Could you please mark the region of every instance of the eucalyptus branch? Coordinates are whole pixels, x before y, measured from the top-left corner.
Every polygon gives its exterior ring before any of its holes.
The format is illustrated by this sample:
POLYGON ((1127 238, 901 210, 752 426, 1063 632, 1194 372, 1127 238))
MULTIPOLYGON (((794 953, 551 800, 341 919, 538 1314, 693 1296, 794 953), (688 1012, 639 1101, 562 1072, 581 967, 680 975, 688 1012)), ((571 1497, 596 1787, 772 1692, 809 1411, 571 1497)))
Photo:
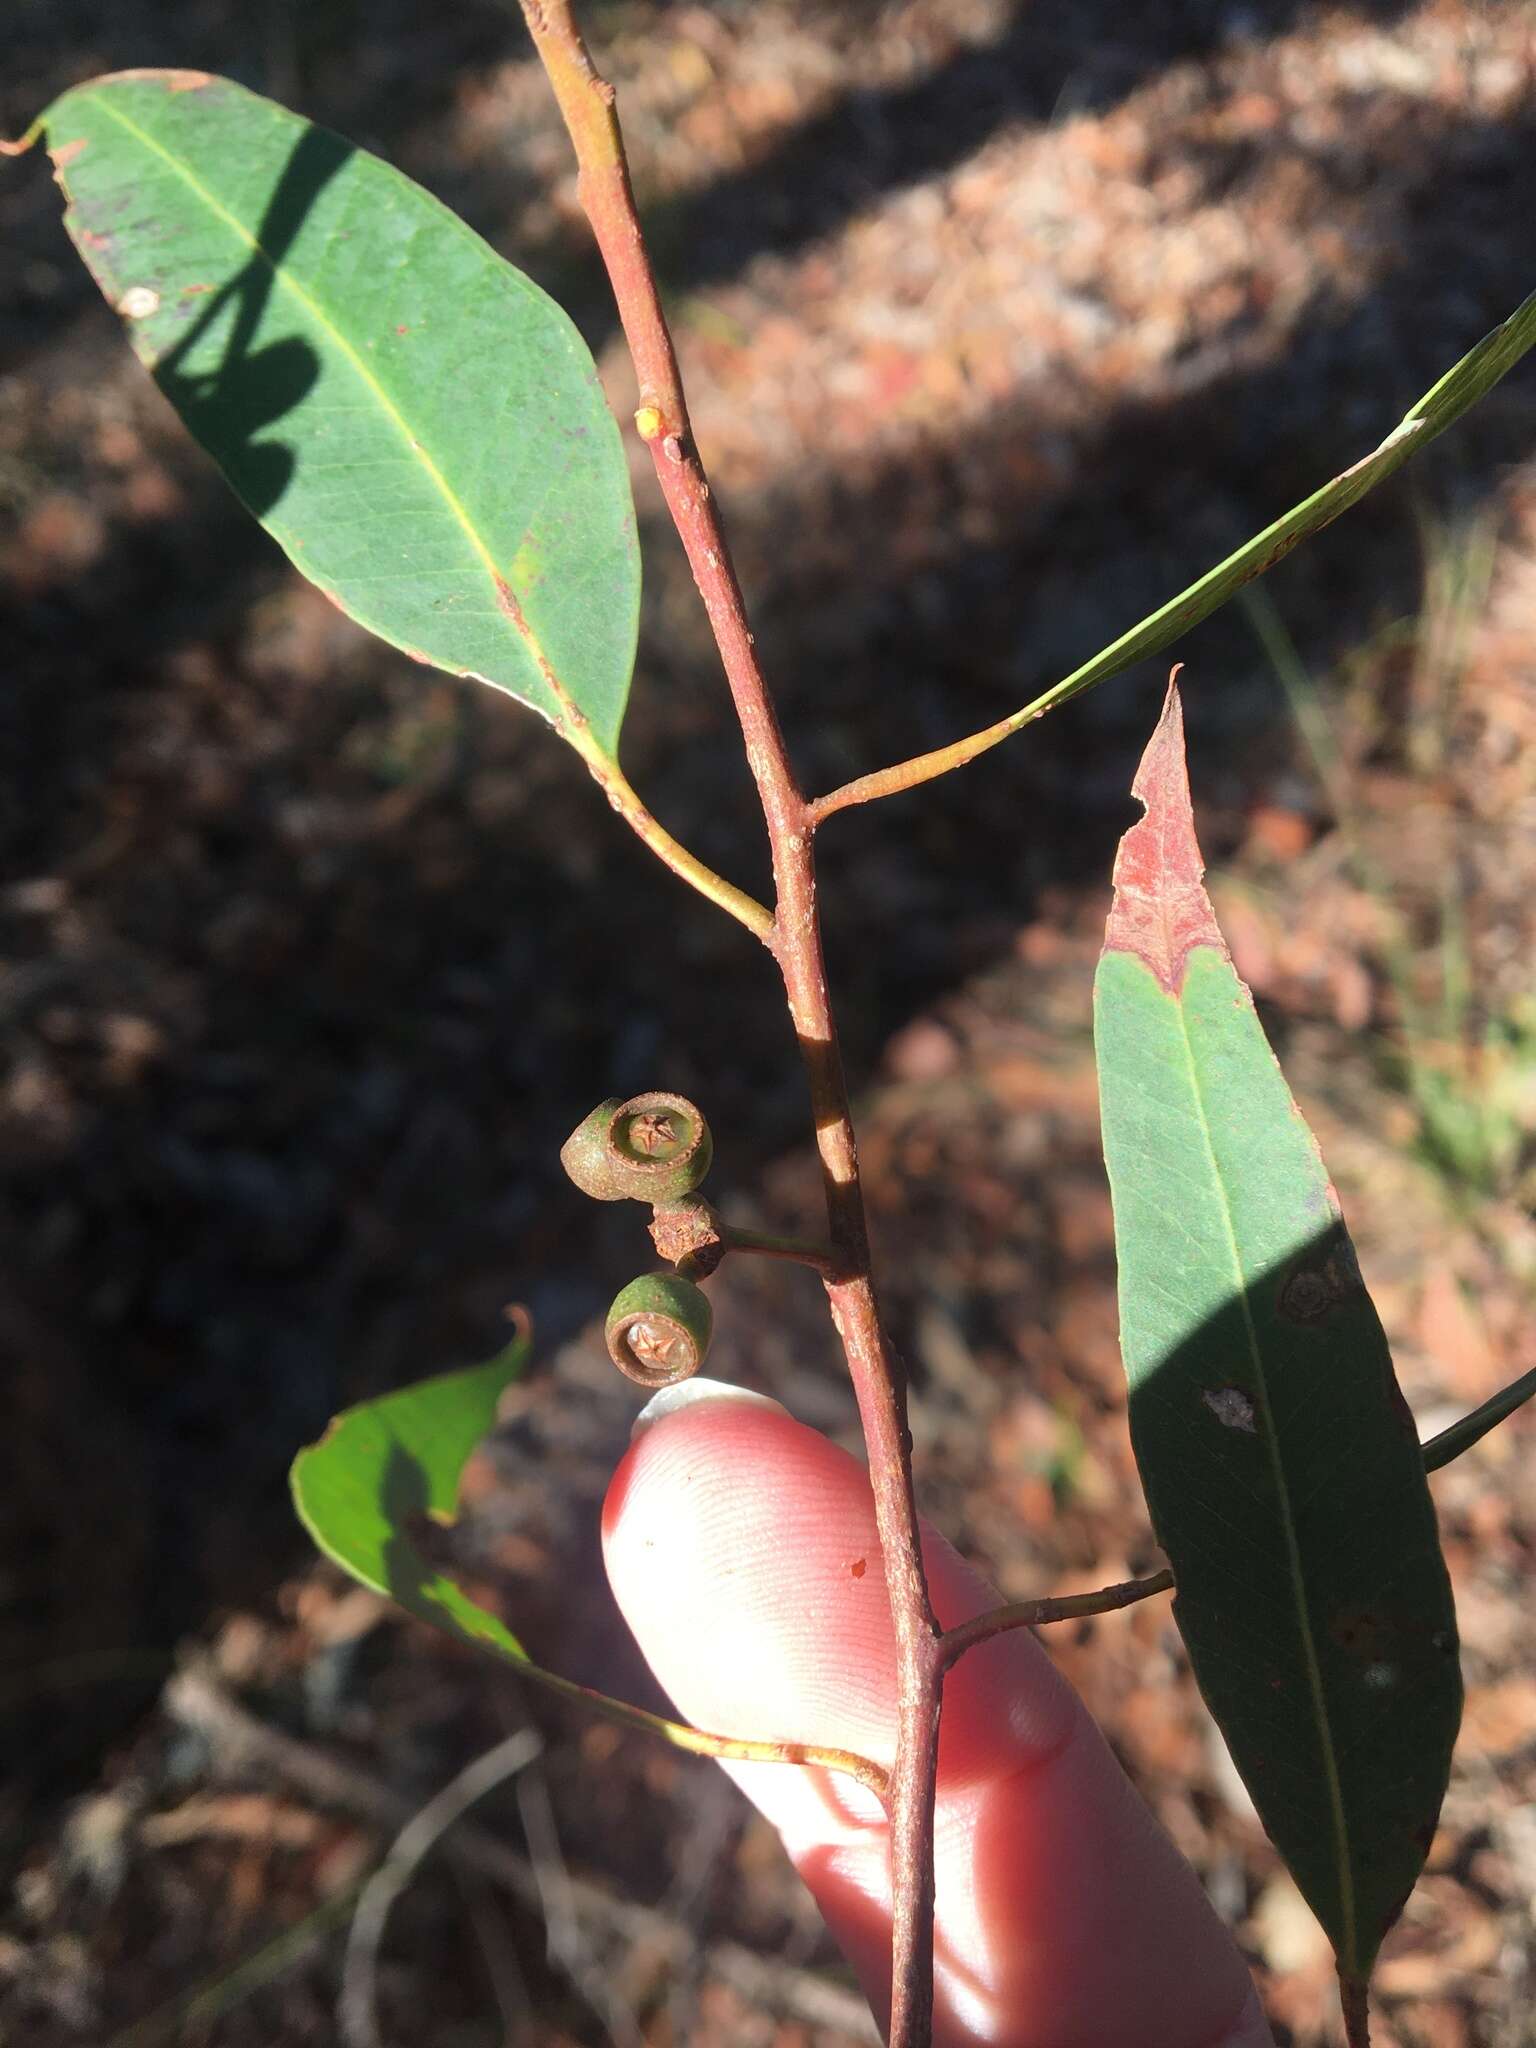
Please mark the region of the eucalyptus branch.
POLYGON ((694 433, 634 202, 611 88, 594 71, 567 0, 521 0, 575 147, 580 194, 609 273, 640 385, 635 419, 712 625, 764 818, 774 885, 764 904, 697 859, 650 812, 618 765, 640 571, 628 461, 591 360, 559 309, 399 171, 231 81, 188 70, 135 69, 72 85, 34 122, 65 196, 64 227, 167 398, 298 570, 358 624, 424 665, 495 687, 551 721, 643 844, 773 954, 804 1063, 828 1220, 820 1245, 725 1225, 701 1192, 714 1148, 698 1107, 669 1091, 599 1102, 561 1148, 567 1172, 593 1199, 644 1204, 661 1265, 621 1288, 604 1321, 613 1363, 644 1388, 674 1386, 703 1364, 714 1320, 701 1280, 732 1250, 801 1261, 820 1274, 858 1401, 895 1641, 894 1755, 877 1765, 848 1751, 693 1730, 528 1666, 514 1637, 414 1546, 414 1535, 453 1518, 466 1465, 530 1354, 526 1327, 495 1357, 346 1409, 292 1464, 294 1506, 319 1547, 357 1580, 468 1642, 515 1659, 533 1681, 692 1752, 850 1773, 884 1802, 892 1910, 890 2038, 897 2048, 930 2048, 933 2031, 934 1804, 943 1682, 965 1650, 1015 1627, 1110 1611, 1178 1583, 1172 1619, 1267 1832, 1304 1887, 1336 1953, 1350 2048, 1365 2048, 1369 1972, 1433 1841, 1461 1708, 1454 1609, 1425 1479, 1536 1392, 1533 1371, 1422 1447, 1404 1431, 1392 1366, 1322 1164, 1225 947, 1202 877, 1177 689, 1170 692, 1131 789, 1145 813, 1122 837, 1094 995, 1096 1067, 1121 1282, 1121 1328, 1137 1466, 1170 1572, 1089 1593, 1001 1606, 944 1634, 927 1592, 914 1495, 905 1380, 877 1309, 855 1139, 823 956, 813 849, 822 819, 956 768, 1070 697, 1167 645, 1422 449, 1536 345, 1536 294, 1454 366, 1379 445, 1033 702, 982 731, 807 802, 787 752, 694 433), (1255 1641, 1233 1657, 1230 1563, 1210 1529, 1227 1531, 1273 1594, 1255 1641), (272 358, 303 368, 279 393, 284 443, 276 463, 251 365, 272 358), (487 462, 484 421, 516 416, 516 461, 487 462), (1333 1448, 1336 1484, 1316 1514, 1319 1443, 1333 1448))
POLYGON ((567 0, 523 0, 523 12, 576 151, 579 195, 607 269, 639 382, 638 431, 650 448, 659 484, 698 585, 725 670, 766 822, 776 893, 771 949, 776 956, 806 1068, 824 1185, 834 1270, 825 1277, 831 1316, 842 1341, 863 1427, 896 1641, 898 1708, 890 1807, 893 1911, 891 2040, 896 2048, 927 2048, 932 2026, 933 1809, 942 1672, 937 1629, 924 1573, 912 1476, 904 1374, 887 1341, 875 1298, 853 1126, 828 992, 816 896, 812 816, 796 780, 746 618, 741 591, 693 435, 678 368, 635 206, 611 85, 597 76, 567 0))
POLYGON ((608 274, 638 380, 640 401, 635 423, 651 452, 659 484, 702 596, 747 743, 748 760, 770 823, 782 839, 804 831, 804 808, 746 620, 744 603, 692 432, 677 361, 639 222, 611 85, 596 73, 568 0, 522 0, 523 14, 572 141, 578 164, 578 193, 608 274))

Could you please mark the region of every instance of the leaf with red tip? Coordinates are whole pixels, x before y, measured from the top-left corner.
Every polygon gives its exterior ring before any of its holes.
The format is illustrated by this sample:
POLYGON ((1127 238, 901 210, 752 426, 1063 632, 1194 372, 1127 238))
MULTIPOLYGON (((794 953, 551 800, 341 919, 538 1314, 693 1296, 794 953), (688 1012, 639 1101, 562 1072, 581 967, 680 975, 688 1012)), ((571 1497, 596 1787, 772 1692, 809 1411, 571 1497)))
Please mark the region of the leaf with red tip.
POLYGON ((1182 707, 1175 681, 1170 683, 1161 719, 1132 784, 1132 795, 1144 805, 1145 816, 1123 836, 1113 873, 1114 897, 1106 931, 1106 947, 1141 958, 1167 993, 1177 993, 1190 951, 1202 945, 1225 951, 1212 906, 1203 886, 1204 865, 1197 841, 1184 755, 1182 707))
POLYGON ((1422 1869, 1444 1791, 1461 1702, 1454 1611, 1418 1442, 1325 1168, 1232 965, 1205 890, 1190 802, 1179 695, 1174 683, 1133 785, 1146 814, 1123 838, 1094 997, 1104 1150, 1115 1208, 1122 1340, 1134 1446, 1155 1529, 1176 1576, 1175 1615, 1202 1690, 1266 1827, 1335 1945, 1341 1977, 1360 2000, 1377 1950, 1422 1869))

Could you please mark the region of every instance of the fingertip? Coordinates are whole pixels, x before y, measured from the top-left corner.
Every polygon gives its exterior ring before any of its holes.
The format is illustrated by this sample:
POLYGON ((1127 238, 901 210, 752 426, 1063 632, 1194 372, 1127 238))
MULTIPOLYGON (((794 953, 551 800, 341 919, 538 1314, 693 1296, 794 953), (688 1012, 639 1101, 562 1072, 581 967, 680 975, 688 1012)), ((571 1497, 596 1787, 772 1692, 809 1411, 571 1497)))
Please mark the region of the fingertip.
POLYGON ((618 1603, 661 1683, 689 1718, 722 1731, 850 1747, 883 1760, 889 1757, 894 1674, 889 1617, 867 1482, 846 1454, 772 1403, 706 1390, 652 1414, 620 1462, 605 1500, 602 1523, 605 1564, 618 1603), (836 1645, 836 1672, 828 1671, 828 1643, 836 1645))
MULTIPOLYGON (((1256 2048, 1267 2041, 1255 2006, 1229 2035, 1225 2017, 1242 2006, 1248 1978, 1191 1873, 1136 1796, 1091 1720, 1028 1631, 1009 1631, 965 1655, 946 1681, 936 1816, 938 2041, 1042 2048, 1047 2015, 1068 2015, 1082 2039, 1115 2039, 1122 2048, 1256 2048)), ((658 1678, 690 1721, 721 1732, 847 1748, 888 1764, 894 1747, 897 1662, 868 1476, 848 1455, 774 1405, 703 1393, 652 1414, 616 1471, 603 1511, 604 1556, 617 1600, 658 1678)), ((877 1813, 826 1774, 770 1765, 729 1766, 782 1836, 878 2008, 889 1987, 890 1876, 885 1830, 877 1813)), ((924 1554, 939 1620, 946 1627, 995 1603, 995 1596, 942 1540, 924 1532, 924 1554)))
POLYGON ((741 1404, 784 1415, 788 1413, 782 1404, 767 1395, 701 1374, 695 1374, 664 1387, 653 1394, 637 1414, 631 1428, 631 1442, 636 1441, 650 1428, 685 1409, 714 1404, 741 1404))

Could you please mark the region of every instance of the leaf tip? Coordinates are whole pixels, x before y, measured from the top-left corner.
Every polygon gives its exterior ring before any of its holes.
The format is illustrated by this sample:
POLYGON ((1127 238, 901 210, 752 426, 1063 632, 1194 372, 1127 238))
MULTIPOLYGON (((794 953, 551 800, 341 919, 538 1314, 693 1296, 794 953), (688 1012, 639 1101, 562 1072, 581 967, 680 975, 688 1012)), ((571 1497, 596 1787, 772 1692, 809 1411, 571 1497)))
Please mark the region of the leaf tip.
MULTIPOLYGON (((1177 681, 1184 666, 1180 662, 1171 668, 1159 720, 1143 753, 1131 786, 1131 793, 1148 810, 1174 811, 1189 822, 1189 837, 1193 839, 1192 811, 1185 756, 1185 739, 1182 700, 1177 681)), ((1194 860, 1199 863, 1198 847, 1194 849, 1194 860)))
POLYGON ((1204 864, 1196 837, 1187 768, 1178 663, 1171 671, 1161 716, 1138 765, 1130 793, 1143 805, 1145 816, 1122 836, 1113 871, 1114 898, 1106 928, 1105 951, 1124 951, 1143 961, 1168 993, 1177 993, 1189 952, 1202 945, 1226 952, 1203 882, 1204 864))

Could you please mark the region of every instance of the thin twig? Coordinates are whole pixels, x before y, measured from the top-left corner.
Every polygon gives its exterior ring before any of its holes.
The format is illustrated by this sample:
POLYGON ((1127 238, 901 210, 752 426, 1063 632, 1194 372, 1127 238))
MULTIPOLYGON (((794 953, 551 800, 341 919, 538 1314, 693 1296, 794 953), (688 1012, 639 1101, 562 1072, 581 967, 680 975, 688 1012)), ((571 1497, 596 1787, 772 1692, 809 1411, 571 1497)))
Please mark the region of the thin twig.
POLYGON ((672 1747, 719 1760, 785 1764, 805 1768, 818 1768, 851 1777, 886 1804, 890 1797, 890 1775, 877 1763, 854 1752, 831 1747, 774 1739, 737 1738, 675 1722, 602 1693, 529 1662, 520 1661, 514 1666, 519 1675, 550 1691, 587 1706, 609 1720, 644 1733, 658 1735, 672 1747))
POLYGON ((727 1252, 743 1252, 803 1264, 827 1277, 835 1271, 834 1255, 828 1248, 799 1239, 761 1232, 730 1224, 721 1224, 721 1238, 727 1252))
POLYGON ((1062 1620, 1085 1618, 1115 1611, 1174 1588, 1173 1572, 1165 1569, 1147 1577, 1115 1584, 1088 1593, 1053 1596, 1003 1605, 947 1630, 939 1641, 946 1668, 973 1646, 1014 1629, 1038 1627, 1062 1620))
MULTIPOLYGON (((1117 1611, 1175 1587, 1173 1572, 1165 1568, 1154 1574, 1080 1594, 1054 1596, 1012 1603, 988 1611, 945 1632, 939 1641, 946 1667, 978 1643, 1016 1628, 1030 1628, 1117 1611)), ((1422 1444, 1425 1472, 1440 1470, 1470 1448, 1536 1394, 1535 1368, 1515 1380, 1464 1417, 1422 1444)))
POLYGON ((984 729, 949 744, 856 778, 811 801, 808 807, 813 829, 840 811, 899 794, 965 766, 1053 708, 1052 702, 1044 697, 984 729))
POLYGON ((1423 1447, 1425 1470, 1431 1473, 1452 1462, 1536 1394, 1536 1368, 1516 1379, 1470 1413, 1426 1442, 1423 1447))
MULTIPOLYGON (((1080 1594, 1053 1596, 1011 1603, 988 1611, 946 1631, 939 1641, 946 1667, 978 1643, 1016 1628, 1030 1628, 1117 1611, 1175 1587, 1172 1570, 1164 1569, 1154 1574, 1080 1594)), ((1426 1474, 1441 1469, 1470 1448, 1536 1394, 1536 1368, 1510 1383, 1477 1408, 1421 1445, 1426 1474)))
POLYGON ((586 723, 561 724, 562 737, 580 754, 614 810, 665 866, 699 893, 732 916, 764 944, 772 945, 774 917, 766 906, 709 867, 680 842, 653 815, 628 780, 615 759, 596 744, 586 723))
POLYGON ((539 1752, 543 1744, 536 1731, 525 1726, 470 1763, 424 1805, 400 1833, 360 1896, 347 1941, 337 2013, 338 2026, 347 2048, 383 2048, 377 2017, 376 1987, 378 1955, 390 1911, 436 1843, 482 1797, 522 1770, 539 1752))
POLYGON ((815 821, 797 783, 753 641, 729 549, 694 439, 678 368, 634 201, 612 89, 593 67, 568 0, 523 0, 523 12, 576 151, 579 195, 607 270, 640 385, 637 429, 651 450, 660 488, 689 560, 720 653, 767 826, 776 897, 771 947, 779 964, 808 1079, 836 1270, 826 1281, 832 1320, 841 1338, 862 1419, 897 1651, 897 1732, 890 1802, 893 1915, 891 2042, 898 2048, 925 2048, 932 2035, 933 1804, 942 1667, 922 1559, 912 1475, 904 1373, 886 1340, 874 1292, 854 1133, 828 990, 817 905, 813 847, 815 821))

